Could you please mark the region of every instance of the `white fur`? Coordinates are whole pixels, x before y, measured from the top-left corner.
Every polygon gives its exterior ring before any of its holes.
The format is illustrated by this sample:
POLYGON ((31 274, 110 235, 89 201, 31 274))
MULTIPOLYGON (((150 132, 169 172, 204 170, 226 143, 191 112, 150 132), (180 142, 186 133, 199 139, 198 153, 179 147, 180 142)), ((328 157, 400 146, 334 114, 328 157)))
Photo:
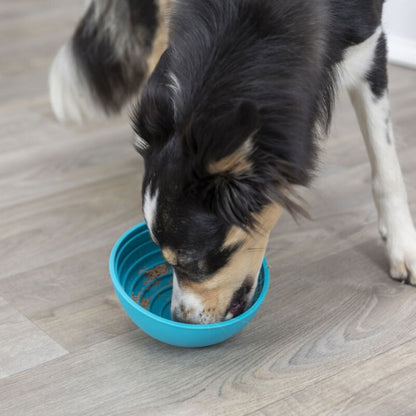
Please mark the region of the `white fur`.
POLYGON ((213 323, 215 321, 205 314, 202 299, 195 294, 189 291, 182 290, 178 283, 178 281, 175 272, 173 272, 173 282, 171 306, 171 315, 175 313, 179 320, 183 320, 183 310, 186 311, 186 321, 201 324, 213 323))
MULTIPOLYGON (((367 72, 371 67, 378 39, 383 30, 379 26, 371 36, 363 42, 345 49, 343 59, 337 66, 337 86, 341 89, 350 89, 359 84, 365 76, 367 72)), ((314 127, 314 132, 315 136, 321 139, 326 136, 325 128, 321 121, 318 119, 314 127)))
POLYGON ((181 87, 179 83, 179 81, 177 77, 173 72, 169 72, 168 76, 171 82, 169 85, 169 87, 174 95, 177 96, 179 95, 181 91, 181 87))
POLYGON ((339 85, 348 89, 355 110, 368 152, 372 170, 372 191, 378 213, 379 231, 386 244, 387 253, 390 263, 390 273, 393 278, 401 280, 409 277, 411 283, 416 285, 416 233, 409 210, 406 191, 395 147, 393 131, 389 111, 389 103, 387 93, 379 98, 375 97, 365 76, 372 67, 378 40, 383 30, 379 26, 372 36, 360 44, 346 49, 343 60, 338 67, 339 85))
POLYGON ((390 264, 390 273, 393 278, 402 280, 409 276, 410 283, 416 284, 416 233, 409 210, 406 191, 394 143, 394 137, 389 115, 389 103, 387 93, 378 99, 373 95, 368 82, 362 82, 360 86, 351 90, 350 94, 365 141, 370 160, 372 171, 372 185, 373 195, 378 213, 380 234, 385 242, 390 264))
POLYGON ((363 42, 357 45, 350 47, 345 50, 343 59, 338 66, 338 73, 340 86, 348 89, 353 87, 361 81, 371 66, 379 37, 382 32, 381 27, 378 27, 372 36, 371 36, 363 42))
POLYGON ((71 44, 67 43, 60 48, 51 66, 49 77, 49 92, 51 105, 55 115, 59 121, 64 122, 69 121, 79 123, 86 119, 99 119, 105 117, 104 111, 96 102, 93 98, 87 83, 84 79, 79 68, 76 67, 76 62, 73 56, 71 44))
POLYGON ((176 103, 179 99, 179 95, 181 94, 181 87, 179 81, 177 77, 173 72, 169 72, 168 75, 169 80, 170 78, 170 84, 169 82, 168 87, 171 91, 171 97, 173 108, 174 114, 175 119, 176 117, 177 111, 176 107, 176 103))
POLYGON ((136 148, 140 151, 142 151, 146 150, 149 146, 148 142, 136 133, 135 132, 134 139, 134 144, 136 148))
POLYGON ((149 229, 150 234, 153 240, 156 241, 155 238, 154 231, 153 233, 157 208, 158 190, 152 195, 150 190, 151 186, 149 184, 144 194, 143 211, 146 223, 149 229))

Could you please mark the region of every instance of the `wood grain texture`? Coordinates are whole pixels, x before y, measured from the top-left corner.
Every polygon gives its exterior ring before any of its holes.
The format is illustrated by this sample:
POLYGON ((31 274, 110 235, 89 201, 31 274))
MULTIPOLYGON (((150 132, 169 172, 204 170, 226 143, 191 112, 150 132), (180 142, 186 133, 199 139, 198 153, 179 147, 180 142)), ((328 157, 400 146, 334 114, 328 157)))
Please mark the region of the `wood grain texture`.
POLYGON ((414 392, 414 376, 416 369, 416 350, 414 341, 410 341, 373 358, 366 360, 364 364, 354 365, 341 372, 318 383, 311 388, 304 389, 284 400, 274 403, 249 416, 271 416, 283 414, 300 416, 306 414, 311 416, 378 415, 388 416, 392 415, 409 416, 416 414, 416 404, 414 392))
MULTIPOLYGON (((377 220, 370 189, 370 167, 352 108, 344 95, 340 98, 330 139, 323 143, 320 170, 310 190, 301 190, 313 220, 296 223, 285 213, 272 234, 267 254, 272 276, 271 288, 257 316, 240 334, 220 345, 202 349, 177 349, 151 339, 133 325, 119 305, 107 271, 108 256, 114 242, 124 230, 142 220, 140 186, 143 165, 131 146, 132 135, 126 114, 112 120, 81 127, 56 123, 49 106, 47 87, 48 68, 60 44, 66 40, 83 9, 84 1, 3 0, 0 5, 0 215, 0 415, 85 416, 195 416, 287 416, 412 416, 416 414, 416 289, 395 282, 388 277, 388 265, 377 230, 377 220)), ((416 218, 416 71, 390 66, 391 109, 413 217, 416 218)))
POLYGON ((67 352, 64 348, 47 335, 28 319, 3 299, 0 296, 0 379, 30 368, 38 366, 43 363, 66 354, 67 352))

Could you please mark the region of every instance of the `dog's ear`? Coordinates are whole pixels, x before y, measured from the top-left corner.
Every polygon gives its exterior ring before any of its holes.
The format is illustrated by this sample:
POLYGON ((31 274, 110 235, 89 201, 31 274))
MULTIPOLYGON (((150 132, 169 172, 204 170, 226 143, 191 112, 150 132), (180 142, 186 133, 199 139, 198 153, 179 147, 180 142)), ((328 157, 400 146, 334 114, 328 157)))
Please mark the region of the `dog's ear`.
POLYGON ((136 106, 132 115, 132 126, 136 134, 134 144, 137 151, 143 155, 151 146, 161 146, 168 140, 172 133, 174 128, 174 113, 173 106, 170 95, 169 82, 167 75, 167 67, 169 58, 168 49, 161 57, 154 71, 143 89, 140 101, 136 106))
POLYGON ((251 135, 242 143, 243 144, 231 153, 217 160, 209 161, 206 168, 208 173, 211 175, 226 175, 235 178, 251 173, 252 168, 252 164, 250 157, 253 150, 253 141, 251 135))
POLYGON ((226 223, 233 224, 243 227, 251 226, 255 222, 253 214, 259 211, 265 200, 261 193, 261 187, 255 183, 258 179, 254 173, 254 169, 252 156, 255 149, 255 134, 260 128, 260 119, 259 112, 256 106, 250 102, 242 102, 230 111, 219 116, 204 121, 205 130, 193 130, 195 142, 187 143, 189 151, 193 152, 192 157, 199 164, 195 169, 197 175, 198 195, 213 212, 226 223))
POLYGON ((260 117, 257 107, 249 101, 244 101, 229 109, 215 108, 209 109, 202 114, 194 114, 183 137, 183 146, 184 152, 193 162, 196 169, 203 174, 229 174, 241 172, 248 163, 248 158, 251 152, 253 143, 253 137, 260 126, 260 117))

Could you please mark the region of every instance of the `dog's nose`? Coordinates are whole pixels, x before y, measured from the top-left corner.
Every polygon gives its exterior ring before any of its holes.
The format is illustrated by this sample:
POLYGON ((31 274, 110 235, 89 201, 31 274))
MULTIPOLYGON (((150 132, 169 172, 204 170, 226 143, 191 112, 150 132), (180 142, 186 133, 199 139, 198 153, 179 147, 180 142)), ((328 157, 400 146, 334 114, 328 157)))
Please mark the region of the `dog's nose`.
POLYGON ((193 321, 193 318, 187 310, 186 311, 182 304, 182 306, 180 307, 175 307, 171 312, 171 319, 174 321, 182 323, 199 323, 193 321))

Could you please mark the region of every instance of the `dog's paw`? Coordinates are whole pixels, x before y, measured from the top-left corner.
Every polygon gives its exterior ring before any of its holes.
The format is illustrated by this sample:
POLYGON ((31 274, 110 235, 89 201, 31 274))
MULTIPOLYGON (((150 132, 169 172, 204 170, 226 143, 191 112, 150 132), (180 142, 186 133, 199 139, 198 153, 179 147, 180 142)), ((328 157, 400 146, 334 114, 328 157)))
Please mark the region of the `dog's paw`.
POLYGON ((390 274, 393 279, 406 282, 412 285, 416 285, 416 233, 414 229, 408 234, 400 237, 398 236, 390 241, 387 238, 386 246, 390 262, 390 274))

